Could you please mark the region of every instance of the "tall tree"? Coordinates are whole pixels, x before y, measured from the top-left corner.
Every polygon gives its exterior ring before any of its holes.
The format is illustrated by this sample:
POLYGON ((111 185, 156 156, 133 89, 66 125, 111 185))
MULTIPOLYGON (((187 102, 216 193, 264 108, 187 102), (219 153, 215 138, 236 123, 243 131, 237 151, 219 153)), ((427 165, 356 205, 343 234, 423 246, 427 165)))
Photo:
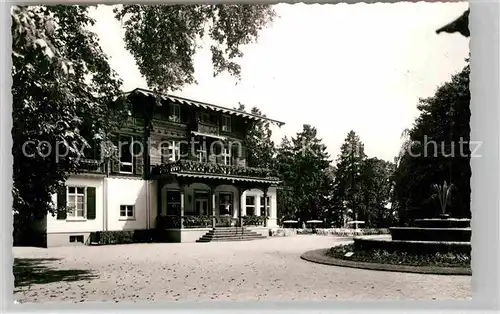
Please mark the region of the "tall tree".
POLYGON ((121 108, 110 106, 111 101, 119 96, 121 82, 110 68, 106 57, 99 46, 96 36, 86 28, 95 21, 89 18, 86 7, 57 5, 55 6, 34 6, 30 7, 14 6, 11 11, 12 21, 12 64, 13 126, 12 130, 13 142, 12 152, 14 161, 13 172, 13 210, 19 227, 34 216, 42 217, 48 212, 53 211, 51 196, 66 178, 68 173, 76 172, 81 165, 82 152, 92 144, 94 140, 105 140, 110 130, 117 126, 116 121, 124 120, 115 117, 123 112, 121 108), (81 134, 85 125, 89 133, 81 134))
POLYGON ((335 179, 335 192, 337 200, 336 204, 342 204, 342 207, 338 207, 338 216, 350 216, 352 220, 357 220, 359 216, 364 214, 365 208, 363 201, 362 174, 365 166, 364 164, 366 157, 364 150, 364 146, 359 137, 352 129, 348 134, 341 147, 341 151, 337 160, 337 169, 335 179))
POLYGON ((288 172, 287 182, 293 194, 297 217, 302 221, 306 221, 310 219, 324 219, 328 205, 328 200, 332 186, 330 170, 330 161, 326 148, 321 139, 317 137, 317 130, 313 127, 309 125, 304 125, 302 132, 298 133, 295 138, 292 138, 292 147, 293 157, 288 172))
POLYGON ((122 22, 125 29, 125 40, 127 48, 135 58, 138 68, 151 88, 169 91, 176 90, 187 84, 195 83, 193 57, 202 39, 209 37, 211 46, 212 60, 215 75, 226 71, 236 77, 240 76, 241 67, 236 61, 244 56, 241 47, 257 40, 259 32, 267 26, 274 18, 276 14, 273 8, 269 5, 245 4, 234 4, 200 5, 120 5, 114 9, 116 18, 122 22))
MULTIPOLYGON (((106 56, 98 44, 97 36, 88 29, 95 22, 89 15, 88 6, 74 5, 43 6, 15 6, 11 9, 12 25, 13 129, 14 185, 13 192, 15 212, 26 219, 34 215, 40 216, 52 210, 51 196, 64 181, 69 173, 77 172, 80 167, 79 160, 81 148, 89 146, 91 140, 105 141, 111 131, 116 130, 127 112, 123 106, 113 106, 109 104, 125 104, 121 101, 113 102, 121 93, 121 81, 110 67, 106 56), (70 153, 62 160, 58 160, 54 148, 59 141, 70 153), (42 154, 33 154, 38 149, 42 154)), ((239 78, 240 68, 236 61, 243 56, 241 46, 256 40, 259 32, 276 16, 271 6, 263 5, 195 5, 191 6, 143 5, 124 5, 116 7, 116 18, 124 22, 126 47, 134 56, 138 66, 151 88, 168 91, 178 89, 186 84, 194 82, 193 56, 203 36, 212 40, 212 59, 215 75, 225 71, 239 78)), ((17 227, 27 224, 19 223, 17 227)))
POLYGON ((288 219, 293 219, 298 218, 296 214, 298 206, 295 202, 292 183, 296 178, 295 174, 293 171, 293 160, 294 156, 292 142, 287 136, 283 137, 281 142, 276 149, 276 159, 275 166, 272 168, 276 169, 282 180, 281 186, 277 191, 277 213, 279 218, 288 219))
POLYGON ((363 200, 363 207, 364 211, 357 217, 366 222, 366 226, 373 227, 388 227, 392 222, 392 211, 389 207, 391 193, 393 184, 392 183, 392 179, 395 168, 393 163, 373 157, 365 160, 361 177, 363 200))
POLYGON ((470 217, 470 178, 471 174, 470 161, 470 103, 469 80, 470 68, 468 64, 461 72, 453 76, 451 80, 438 88, 434 96, 420 101, 418 108, 421 112, 409 133, 410 143, 400 161, 395 175, 394 204, 398 211, 402 223, 406 223, 414 218, 435 216, 439 211, 438 204, 431 197, 431 185, 436 184, 442 184, 445 180, 454 184, 457 188, 457 192, 452 195, 452 201, 449 208, 454 217, 470 217))
MULTIPOLYGON (((273 168, 273 159, 275 155, 275 145, 271 138, 272 134, 272 131, 270 127, 270 123, 266 121, 267 122, 260 122, 252 124, 246 135, 245 141, 247 164, 252 167, 268 168, 269 169, 273 168)), ((264 117, 266 117, 259 108, 253 107, 250 112, 250 113, 264 117)), ((245 112, 245 105, 240 103, 238 108, 234 109, 245 112)))

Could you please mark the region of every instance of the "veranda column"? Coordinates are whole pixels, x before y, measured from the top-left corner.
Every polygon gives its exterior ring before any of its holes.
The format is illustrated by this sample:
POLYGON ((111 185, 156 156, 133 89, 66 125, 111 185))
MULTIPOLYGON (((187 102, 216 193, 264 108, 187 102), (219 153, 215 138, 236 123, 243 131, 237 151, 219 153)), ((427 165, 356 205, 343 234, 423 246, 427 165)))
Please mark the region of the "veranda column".
POLYGON ((268 218, 269 214, 268 209, 268 200, 267 195, 268 189, 267 187, 263 189, 264 203, 264 208, 263 206, 264 212, 264 227, 267 227, 268 223, 268 218))
POLYGON ((158 179, 157 182, 157 216, 158 218, 161 214, 162 216, 162 195, 163 183, 162 179, 158 179))
POLYGON ((183 184, 181 184, 180 189, 180 228, 183 229, 184 227, 184 215, 185 197, 185 185, 183 184))
POLYGON ((212 214, 212 227, 215 228, 216 226, 216 211, 215 213, 216 200, 215 189, 212 185, 210 188, 210 203, 212 214))
POLYGON ((255 197, 255 215, 258 216, 262 216, 261 206, 264 205, 260 203, 261 199, 260 195, 259 197, 255 197))
POLYGON ((241 187, 237 187, 238 199, 238 209, 237 213, 238 215, 239 227, 241 227, 243 226, 242 215, 242 204, 241 200, 244 189, 241 187))

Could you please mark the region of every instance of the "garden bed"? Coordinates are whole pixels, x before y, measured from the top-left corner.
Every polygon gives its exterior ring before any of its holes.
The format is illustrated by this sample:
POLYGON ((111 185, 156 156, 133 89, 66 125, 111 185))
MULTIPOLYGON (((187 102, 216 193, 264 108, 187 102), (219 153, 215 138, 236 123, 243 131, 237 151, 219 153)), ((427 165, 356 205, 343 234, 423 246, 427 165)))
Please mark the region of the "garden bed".
POLYGON ((329 253, 330 249, 319 249, 306 252, 301 255, 301 259, 311 262, 327 265, 372 270, 381 271, 402 272, 423 274, 446 275, 464 275, 471 276, 472 272, 470 267, 458 267, 430 266, 415 266, 399 264, 390 264, 358 261, 354 259, 345 259, 332 257, 329 253))
POLYGON ((333 247, 326 251, 326 255, 333 258, 352 261, 362 262, 412 266, 449 267, 455 267, 470 268, 470 254, 460 253, 453 253, 415 254, 397 251, 391 252, 383 250, 355 250, 353 244, 345 245, 333 247), (351 257, 346 257, 347 252, 355 252, 351 257))

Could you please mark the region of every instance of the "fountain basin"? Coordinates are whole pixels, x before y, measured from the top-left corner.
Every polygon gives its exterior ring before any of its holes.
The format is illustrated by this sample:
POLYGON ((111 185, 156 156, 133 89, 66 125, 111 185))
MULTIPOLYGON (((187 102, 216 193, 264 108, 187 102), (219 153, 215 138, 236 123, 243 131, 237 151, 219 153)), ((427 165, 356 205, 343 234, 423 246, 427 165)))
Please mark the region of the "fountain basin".
POLYGON ((470 228, 470 219, 462 219, 450 218, 446 219, 438 218, 432 218, 430 219, 415 219, 415 223, 416 227, 427 228, 470 228))
POLYGON ((409 227, 393 227, 389 229, 392 236, 392 240, 415 241, 432 241, 441 242, 445 241, 452 242, 470 242, 471 238, 471 228, 431 228, 409 227))

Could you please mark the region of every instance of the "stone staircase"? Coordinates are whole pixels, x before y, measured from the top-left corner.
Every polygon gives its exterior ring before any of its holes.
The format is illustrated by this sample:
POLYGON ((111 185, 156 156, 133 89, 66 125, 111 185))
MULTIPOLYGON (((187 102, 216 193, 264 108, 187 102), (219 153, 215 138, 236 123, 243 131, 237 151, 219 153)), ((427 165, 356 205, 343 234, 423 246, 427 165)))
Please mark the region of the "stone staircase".
POLYGON ((216 227, 208 232, 195 242, 214 242, 237 241, 248 241, 260 239, 265 239, 266 237, 258 233, 249 230, 244 227, 216 227))

